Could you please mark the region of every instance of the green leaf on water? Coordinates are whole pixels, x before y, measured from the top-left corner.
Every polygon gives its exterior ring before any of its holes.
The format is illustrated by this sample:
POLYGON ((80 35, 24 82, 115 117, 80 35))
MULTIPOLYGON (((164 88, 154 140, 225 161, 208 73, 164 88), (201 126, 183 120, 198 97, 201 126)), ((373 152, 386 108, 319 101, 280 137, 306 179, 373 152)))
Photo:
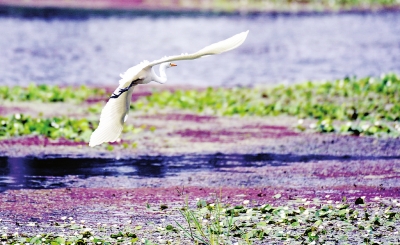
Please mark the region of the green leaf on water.
POLYGON ((114 146, 110 144, 108 144, 106 148, 108 151, 113 151, 114 150, 114 146))
POLYGON ((299 206, 299 209, 302 214, 306 209, 305 207, 301 206, 299 206))
POLYGON ((267 226, 266 222, 262 221, 258 223, 255 225, 258 227, 263 227, 267 226))
POLYGON ((137 238, 137 235, 135 233, 127 232, 126 235, 127 237, 136 238, 137 238))
POLYGON ((347 204, 343 204, 339 205, 338 209, 346 209, 351 205, 347 204))
POLYGON ((201 199, 198 201, 197 200, 197 204, 196 204, 198 208, 202 208, 207 206, 207 204, 205 200, 201 199))
POLYGON ((313 226, 316 227, 320 226, 322 224, 322 220, 317 220, 314 224, 313 226))
POLYGON ((297 227, 301 224, 299 222, 295 221, 296 222, 292 222, 291 225, 293 227, 297 227))
POLYGON ((117 234, 111 234, 110 237, 115 239, 119 237, 123 237, 124 236, 122 232, 118 232, 117 234))

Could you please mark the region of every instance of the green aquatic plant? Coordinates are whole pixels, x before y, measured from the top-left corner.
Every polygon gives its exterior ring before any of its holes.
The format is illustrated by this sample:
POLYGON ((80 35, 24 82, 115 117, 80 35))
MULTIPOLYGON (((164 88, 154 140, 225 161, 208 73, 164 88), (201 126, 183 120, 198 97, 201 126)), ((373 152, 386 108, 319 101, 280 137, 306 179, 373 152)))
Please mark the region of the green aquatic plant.
POLYGON ((184 217, 187 227, 186 229, 183 224, 176 222, 178 228, 182 231, 185 236, 194 242, 199 242, 203 244, 208 244, 212 245, 217 244, 231 244, 226 242, 230 240, 234 233, 230 231, 233 229, 233 215, 224 213, 228 205, 221 204, 218 197, 213 203, 208 203, 204 200, 199 200, 196 205, 198 210, 194 210, 190 208, 187 202, 185 206, 179 210, 180 214, 184 217))
POLYGON ((378 133, 387 133, 394 136, 398 136, 399 132, 398 122, 400 121, 400 78, 395 74, 387 74, 377 78, 367 77, 359 79, 354 77, 341 79, 331 82, 309 82, 291 85, 282 85, 266 88, 208 88, 202 91, 194 90, 184 90, 156 92, 135 104, 132 109, 165 108, 173 108, 194 111, 200 113, 209 113, 227 116, 237 115, 246 116, 275 116, 284 114, 301 118, 311 118, 319 120, 317 130, 321 132, 344 132, 348 133, 374 135, 378 133), (353 126, 360 122, 368 122, 373 127, 368 127, 368 130, 356 131, 353 126), (334 127, 326 123, 328 121, 344 122, 344 126, 334 127), (352 127, 346 127, 348 121, 352 122, 352 127), (376 126, 377 122, 381 126, 376 126))
MULTIPOLYGON (((191 1, 190 4, 191 8, 227 12, 240 12, 245 13, 251 11, 259 12, 270 11, 287 12, 310 11, 326 11, 355 10, 359 9, 362 10, 373 10, 385 8, 397 8, 400 4, 398 0, 244 0, 240 1, 236 0, 207 0, 207 4, 205 4, 201 1, 191 1)), ((170 4, 183 8, 188 7, 188 3, 184 1, 176 1, 170 4)))
POLYGON ((200 244, 212 245, 239 244, 339 244, 398 244, 400 237, 400 205, 399 200, 392 198, 367 198, 363 196, 356 198, 348 199, 344 197, 340 200, 332 200, 330 196, 309 199, 281 200, 281 196, 275 195, 275 199, 279 199, 276 204, 266 203, 257 204, 249 200, 244 200, 239 204, 234 205, 221 202, 221 199, 206 200, 198 199, 196 205, 185 202, 184 207, 168 207, 168 211, 158 208, 149 208, 145 211, 159 216, 161 222, 156 224, 152 222, 138 224, 130 218, 123 218, 116 222, 104 223, 88 222, 84 220, 78 221, 72 217, 63 217, 55 218, 50 221, 32 222, 18 221, 18 226, 10 227, 12 222, 5 222, 0 220, 0 241, 4 244, 130 244, 200 244), (176 220, 175 225, 161 218, 170 215, 176 220))
POLYGON ((85 119, 75 119, 67 117, 38 118, 34 118, 28 115, 20 114, 16 114, 6 117, 0 117, 0 139, 4 139, 17 136, 34 135, 40 135, 52 139, 64 138, 76 141, 88 141, 93 130, 97 125, 98 121, 92 121, 85 119))
POLYGON ((0 86, 0 100, 13 101, 30 101, 53 102, 58 102, 75 101, 80 102, 85 100, 91 97, 98 97, 106 95, 105 89, 97 88, 90 88, 84 85, 77 87, 61 87, 54 85, 38 85, 31 83, 28 87, 15 86, 11 87, 7 86, 0 86))
POLYGON ((329 200, 329 194, 324 199, 315 199, 311 200, 303 199, 292 200, 281 206, 266 204, 251 207, 249 200, 244 200, 242 205, 233 206, 221 203, 218 199, 214 202, 207 202, 203 200, 198 200, 196 208, 191 208, 186 204, 180 211, 186 223, 177 223, 179 228, 183 231, 184 235, 194 242, 210 245, 217 244, 269 244, 274 243, 297 244, 334 244, 339 241, 344 244, 395 244, 400 238, 399 230, 400 220, 399 203, 395 200, 382 200, 377 197, 371 202, 366 204, 365 197, 360 197, 353 201, 348 201, 345 197, 340 201, 329 200))
POLYGON ((260 116, 286 114, 302 117, 310 117, 318 119, 328 118, 342 120, 352 120, 383 119, 391 121, 396 121, 400 119, 400 107, 399 103, 400 89, 400 78, 393 74, 388 74, 380 79, 368 78, 359 79, 353 78, 347 78, 330 82, 317 83, 313 82, 291 85, 281 85, 270 88, 236 88, 228 89, 220 88, 216 89, 211 87, 203 91, 191 90, 178 90, 174 92, 166 91, 156 92, 146 98, 143 102, 134 106, 139 109, 144 106, 153 107, 169 107, 192 110, 200 112, 211 112, 222 115, 253 115, 260 116))
MULTIPOLYGON (((380 121, 376 121, 373 123, 360 121, 356 122, 351 122, 351 121, 333 124, 332 120, 327 119, 323 120, 320 120, 316 123, 309 126, 318 132, 325 133, 335 132, 339 133, 352 135, 359 136, 379 136, 386 137, 384 136, 396 137, 400 137, 400 124, 396 123, 397 124, 391 123, 381 123, 380 121)), ((302 126, 301 125, 297 127, 302 130, 302 126)))
MULTIPOLYGON (((50 232, 46 233, 37 231, 37 234, 32 234, 28 235, 24 233, 15 232, 13 233, 7 233, 9 229, 2 230, 0 227, 0 240, 5 244, 41 244, 62 245, 60 244, 69 245, 80 244, 84 245, 89 244, 133 244, 138 241, 138 237, 135 233, 135 230, 129 224, 123 224, 125 229, 119 229, 119 226, 115 225, 105 225, 98 227, 93 226, 93 228, 89 227, 84 220, 78 223, 70 216, 66 223, 66 217, 62 217, 62 222, 55 222, 48 225, 48 227, 53 228, 54 232, 50 232)), ((36 222, 29 222, 26 226, 30 227, 39 226, 36 222)))
MULTIPOLYGON (((209 88, 202 90, 183 90, 155 92, 149 96, 142 98, 131 105, 132 110, 142 111, 166 108, 184 110, 204 114, 212 114, 224 116, 238 115, 243 116, 271 116, 284 115, 295 116, 301 119, 312 119, 316 122, 309 125, 302 123, 296 126, 300 130, 310 129, 319 132, 326 133, 333 132, 345 134, 400 137, 400 79, 398 75, 389 73, 378 78, 368 77, 358 79, 354 77, 324 82, 309 82, 291 85, 279 85, 274 87, 236 88, 209 88)), ((0 100, 26 101, 35 100, 46 102, 57 101, 81 101, 94 96, 105 96, 105 90, 82 87, 77 89, 43 85, 31 85, 25 88, 19 87, 0 87, 0 100)), ((10 128, 11 132, 6 133, 3 124, 0 136, 9 135, 17 135, 30 133, 28 129, 23 130, 10 128)), ((101 112, 102 104, 95 104, 87 108, 88 112, 97 114, 101 112)), ((71 139, 75 139, 75 135, 80 133, 80 127, 63 132, 71 139)), ((53 132, 54 137, 58 137, 59 132, 53 132)), ((88 133, 85 133, 83 139, 88 139, 88 133)), ((93 122, 89 125, 97 125, 97 122, 93 122)), ((134 128, 135 132, 142 129, 134 128)))
MULTIPOLYGON (((98 124, 98 120, 89 120, 85 118, 78 119, 67 117, 36 118, 23 114, 15 114, 7 117, 0 116, 0 139, 6 139, 17 136, 33 136, 38 135, 53 139, 65 138, 66 139, 78 142, 88 142, 92 133, 98 124)), ((130 124, 126 124, 123 129, 123 133, 129 133, 137 134, 146 131, 154 132, 157 129, 153 126, 142 125, 137 127, 130 124)), ((115 147, 111 145, 107 145, 106 149, 112 151, 115 147)), ((126 142, 122 143, 123 148, 128 148, 129 146, 126 142)), ((137 143, 135 142, 131 144, 132 149, 137 147, 137 143)))
POLYGON ((373 8, 394 7, 400 5, 398 1, 394 0, 302 0, 295 1, 297 0, 248 0, 240 2, 232 0, 210 0, 209 3, 210 8, 226 11, 251 10, 261 11, 264 10, 281 10, 288 11, 311 10, 315 11, 332 10, 342 10, 358 8, 363 9, 373 8))

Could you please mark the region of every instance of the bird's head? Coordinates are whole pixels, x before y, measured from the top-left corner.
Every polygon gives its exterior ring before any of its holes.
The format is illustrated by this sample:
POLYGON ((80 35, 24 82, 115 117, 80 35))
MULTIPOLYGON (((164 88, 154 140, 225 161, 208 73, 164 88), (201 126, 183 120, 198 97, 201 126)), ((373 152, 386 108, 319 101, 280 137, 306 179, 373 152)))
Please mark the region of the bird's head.
POLYGON ((152 81, 154 81, 162 84, 166 82, 167 81, 166 70, 168 68, 170 68, 178 65, 169 62, 165 62, 161 64, 159 68, 160 76, 159 78, 152 69, 152 81))
POLYGON ((162 63, 160 66, 160 73, 163 73, 161 72, 166 70, 165 69, 177 66, 176 64, 168 62, 164 62, 166 63, 162 63))
POLYGON ((168 63, 167 66, 167 68, 169 68, 177 66, 176 64, 172 63, 168 63))

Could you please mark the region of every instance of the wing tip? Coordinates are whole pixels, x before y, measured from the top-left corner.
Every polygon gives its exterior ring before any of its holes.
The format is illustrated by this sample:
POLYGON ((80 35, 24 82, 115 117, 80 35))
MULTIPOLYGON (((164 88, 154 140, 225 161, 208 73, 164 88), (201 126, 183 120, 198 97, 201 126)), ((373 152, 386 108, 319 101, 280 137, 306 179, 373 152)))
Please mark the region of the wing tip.
POLYGON ((98 143, 100 142, 96 142, 91 139, 92 140, 90 140, 88 145, 91 147, 94 147, 103 143, 104 142, 98 143))
POLYGON ((116 140, 117 139, 113 140, 112 140, 101 138, 97 139, 92 137, 91 138, 88 145, 91 147, 94 147, 100 145, 104 143, 111 142, 115 142, 116 140))
POLYGON ((240 37, 239 45, 237 46, 240 46, 246 39, 248 35, 249 31, 249 30, 242 32, 237 35, 240 37))
POLYGON ((106 127, 100 125, 92 134, 89 141, 89 145, 90 147, 94 147, 101 144, 109 142, 113 142, 117 141, 121 134, 123 126, 121 124, 120 126, 114 125, 111 128, 106 126, 106 127))
POLYGON ((91 137, 89 142, 89 146, 92 147, 94 147, 103 143, 105 143, 105 141, 103 140, 96 139, 95 134, 95 132, 94 132, 91 137))

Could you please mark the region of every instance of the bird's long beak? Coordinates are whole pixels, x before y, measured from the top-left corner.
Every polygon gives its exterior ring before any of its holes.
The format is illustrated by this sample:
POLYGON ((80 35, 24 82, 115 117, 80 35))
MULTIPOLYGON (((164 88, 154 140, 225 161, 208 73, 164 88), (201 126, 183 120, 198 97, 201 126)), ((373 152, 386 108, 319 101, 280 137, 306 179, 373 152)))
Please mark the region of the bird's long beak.
POLYGON ((170 63, 171 68, 172 67, 177 66, 176 64, 172 63, 170 63))

